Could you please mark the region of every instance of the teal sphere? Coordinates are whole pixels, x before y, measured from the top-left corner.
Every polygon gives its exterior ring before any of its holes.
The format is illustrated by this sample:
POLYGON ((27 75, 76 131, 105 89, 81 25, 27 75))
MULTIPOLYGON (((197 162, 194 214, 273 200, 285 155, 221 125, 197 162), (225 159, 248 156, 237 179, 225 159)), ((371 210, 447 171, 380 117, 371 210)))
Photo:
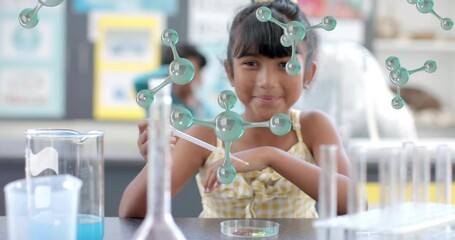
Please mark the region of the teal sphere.
POLYGON ((404 105, 404 101, 401 97, 397 96, 392 99, 391 104, 394 109, 401 109, 404 105))
POLYGON ((429 73, 432 73, 436 71, 437 69, 437 63, 435 61, 431 60, 427 60, 424 65, 425 71, 429 73))
POLYGON ((226 110, 228 110, 232 109, 235 105, 237 101, 237 97, 233 91, 229 90, 223 90, 218 96, 218 103, 220 107, 226 110))
POLYGON ((327 31, 331 31, 336 28, 337 22, 335 18, 331 16, 326 16, 328 17, 323 18, 322 23, 322 28, 327 31))
POLYGON ((45 6, 49 7, 53 7, 58 5, 62 3, 64 1, 62 0, 38 0, 39 2, 45 6))
POLYGON ((432 11, 433 11, 434 5, 434 1, 432 0, 418 0, 416 4, 416 8, 417 8, 419 12, 424 13, 428 13, 432 11))
POLYGON ((296 75, 300 72, 301 68, 301 66, 298 60, 294 57, 295 58, 291 58, 291 60, 287 62, 286 67, 285 65, 286 72, 290 75, 296 75))
POLYGON ((188 129, 193 123, 193 116, 191 112, 187 109, 183 107, 177 107, 171 112, 170 121, 171 125, 178 130, 182 131, 188 129))
POLYGON ((297 21, 292 21, 288 23, 287 22, 286 26, 284 30, 284 34, 288 40, 292 42, 296 42, 301 40, 305 37, 306 33, 306 29, 302 23, 297 21))
POLYGON ((163 44, 170 47, 171 46, 175 46, 179 39, 179 35, 178 34, 175 30, 171 29, 167 29, 162 33, 161 38, 161 40, 163 44))
POLYGON ((237 174, 237 172, 235 168, 230 164, 226 166, 223 165, 218 168, 217 173, 217 180, 224 184, 229 184, 233 182, 237 174))
POLYGON ((391 72, 389 75, 389 77, 393 85, 394 84, 396 86, 401 86, 405 85, 408 81, 410 76, 408 70, 402 67, 401 67, 396 70, 391 72))
POLYGON ((19 20, 20 25, 25 28, 29 28, 27 29, 33 28, 38 24, 39 20, 38 13, 36 12, 35 14, 31 15, 33 11, 34 10, 30 8, 26 8, 21 11, 18 18, 19 20))
POLYGON ((391 56, 387 58, 385 62, 386 67, 389 71, 393 71, 397 70, 400 66, 400 61, 397 57, 393 56, 391 56))
POLYGON ((144 89, 140 91, 139 91, 136 96, 136 101, 138 105, 144 108, 147 108, 153 103, 154 99, 154 95, 150 90, 144 89))
POLYGON ((452 19, 450 18, 443 18, 441 21, 441 27, 445 30, 451 30, 453 27, 454 23, 452 19))
POLYGON ((219 114, 215 119, 215 132, 217 137, 223 141, 228 142, 233 142, 239 139, 243 134, 245 130, 242 117, 238 113, 231 111, 226 111, 219 114))
POLYGON ((268 7, 262 6, 263 7, 259 7, 256 11, 256 18, 261 22, 266 22, 270 20, 271 16, 272 16, 271 11, 268 7))
POLYGON ((179 58, 174 60, 173 60, 169 66, 169 77, 172 82, 177 84, 180 85, 184 85, 188 83, 193 79, 195 74, 195 70, 193 64, 187 59, 183 58, 179 58))
POLYGON ((286 36, 287 35, 282 35, 280 38, 280 42, 282 46, 287 47, 293 46, 292 45, 292 41, 289 40, 286 36))
POLYGON ((281 136, 287 134, 290 130, 292 126, 292 123, 288 115, 281 113, 280 113, 273 115, 269 122, 269 127, 272 132, 276 135, 281 136))

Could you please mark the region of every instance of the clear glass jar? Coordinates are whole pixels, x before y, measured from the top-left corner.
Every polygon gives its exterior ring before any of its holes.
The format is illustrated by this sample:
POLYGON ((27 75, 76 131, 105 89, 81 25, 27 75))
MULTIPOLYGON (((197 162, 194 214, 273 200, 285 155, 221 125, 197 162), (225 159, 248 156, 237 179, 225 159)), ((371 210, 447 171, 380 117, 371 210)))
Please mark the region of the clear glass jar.
POLYGON ((78 240, 84 240, 88 239, 99 240, 103 239, 104 231, 104 132, 100 131, 91 131, 83 133, 70 129, 29 129, 26 133, 26 146, 25 155, 26 161, 25 168, 26 178, 51 175, 68 174, 72 175, 82 180, 82 186, 80 192, 80 201, 78 209, 78 240))

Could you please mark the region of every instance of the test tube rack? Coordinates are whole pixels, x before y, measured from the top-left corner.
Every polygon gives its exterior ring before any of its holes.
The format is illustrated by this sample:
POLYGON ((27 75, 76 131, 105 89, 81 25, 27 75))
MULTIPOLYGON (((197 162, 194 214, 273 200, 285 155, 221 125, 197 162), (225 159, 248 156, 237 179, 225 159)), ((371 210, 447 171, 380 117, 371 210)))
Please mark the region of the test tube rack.
POLYGON ((350 180, 348 188, 348 215, 336 216, 336 189, 335 177, 327 177, 336 174, 333 170, 336 166, 336 154, 325 154, 321 152, 321 156, 333 156, 331 160, 321 159, 322 167, 320 182, 320 191, 319 200, 320 204, 319 208, 320 218, 312 223, 317 233, 317 240, 332 240, 385 239, 399 240, 422 239, 455 239, 455 230, 450 227, 455 225, 455 205, 451 205, 452 167, 451 150, 446 146, 438 146, 434 157, 430 156, 431 151, 425 147, 403 146, 402 148, 384 149, 378 164, 378 169, 380 189, 380 207, 368 210, 362 209, 365 203, 360 200, 365 191, 366 171, 366 156, 359 157, 359 152, 349 154, 352 161, 349 172, 350 180), (429 189, 431 178, 431 165, 433 159, 434 166, 436 191, 435 202, 429 202, 429 189), (411 184, 411 199, 404 193, 409 190, 411 184))

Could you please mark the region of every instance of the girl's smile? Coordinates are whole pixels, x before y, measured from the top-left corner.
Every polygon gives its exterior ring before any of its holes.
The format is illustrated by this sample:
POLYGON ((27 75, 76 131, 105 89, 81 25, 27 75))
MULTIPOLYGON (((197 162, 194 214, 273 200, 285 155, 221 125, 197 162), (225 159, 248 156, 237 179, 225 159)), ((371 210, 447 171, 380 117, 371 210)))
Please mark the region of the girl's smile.
POLYGON ((282 98, 281 96, 267 95, 255 95, 257 96, 253 96, 253 100, 254 98, 260 104, 269 105, 273 105, 277 102, 281 100, 282 100, 282 98))

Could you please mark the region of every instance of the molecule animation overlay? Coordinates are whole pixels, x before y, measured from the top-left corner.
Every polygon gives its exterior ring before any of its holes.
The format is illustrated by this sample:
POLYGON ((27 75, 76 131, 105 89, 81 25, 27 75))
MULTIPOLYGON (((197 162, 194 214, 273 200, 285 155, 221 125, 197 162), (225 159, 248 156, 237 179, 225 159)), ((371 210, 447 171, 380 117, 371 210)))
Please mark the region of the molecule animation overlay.
POLYGON ((300 64, 296 58, 296 53, 297 45, 300 41, 304 39, 306 32, 312 29, 318 28, 322 28, 327 31, 331 31, 335 28, 337 23, 334 17, 328 16, 322 19, 322 20, 319 24, 312 26, 306 27, 300 22, 296 21, 292 21, 286 24, 279 21, 273 17, 271 11, 268 7, 262 6, 256 10, 256 18, 261 22, 265 22, 270 21, 276 24, 282 28, 284 32, 280 39, 281 44, 285 47, 292 47, 292 52, 291 59, 287 63, 285 68, 287 73, 290 75, 294 75, 298 74, 301 70, 300 64))
POLYGON ((38 12, 41 8, 43 6, 50 7, 54 7, 62 3, 64 1, 62 0, 38 0, 38 2, 36 6, 32 9, 30 8, 26 8, 21 11, 18 18, 19 20, 20 25, 24 27, 25 28, 33 28, 38 24, 39 20, 38 12))
POLYGON ((194 66, 188 59, 184 58, 180 58, 176 50, 175 46, 179 39, 179 35, 175 30, 171 29, 166 29, 161 36, 161 40, 164 45, 171 47, 174 59, 169 66, 168 77, 160 84, 156 87, 152 89, 144 89, 139 91, 136 97, 136 101, 138 105, 144 108, 148 108, 154 101, 154 97, 158 91, 167 85, 173 83, 180 85, 184 85, 189 83, 193 79, 195 72, 194 66))
POLYGON ((290 118, 286 114, 280 113, 273 115, 269 121, 261 122, 247 122, 237 113, 231 110, 237 101, 236 95, 230 90, 224 90, 218 96, 218 105, 226 110, 217 115, 213 121, 206 121, 194 119, 190 111, 182 107, 176 108, 171 114, 171 125, 178 130, 185 130, 194 124, 210 127, 214 129, 217 137, 224 142, 225 150, 225 156, 223 164, 217 169, 217 178, 221 183, 226 184, 232 183, 235 178, 237 173, 230 160, 230 151, 232 143, 240 138, 244 134, 245 129, 257 127, 268 127, 274 134, 279 136, 287 134, 290 130, 292 125, 290 118))
POLYGON ((439 19, 441 27, 445 30, 450 30, 452 29, 454 24, 452 19, 450 18, 443 18, 437 14, 434 10, 434 1, 432 0, 407 0, 407 2, 411 4, 415 4, 418 11, 424 14, 430 13, 439 19))
POLYGON ((391 103, 393 108, 397 109, 401 109, 404 105, 404 101, 400 94, 400 90, 409 80, 410 75, 416 72, 420 71, 424 71, 428 73, 432 73, 436 71, 437 67, 437 63, 432 60, 427 60, 422 67, 418 68, 414 70, 408 70, 400 65, 400 61, 397 57, 393 56, 389 56, 386 60, 385 64, 387 69, 390 71, 389 78, 392 84, 396 87, 397 91, 397 95, 393 98, 391 103))

